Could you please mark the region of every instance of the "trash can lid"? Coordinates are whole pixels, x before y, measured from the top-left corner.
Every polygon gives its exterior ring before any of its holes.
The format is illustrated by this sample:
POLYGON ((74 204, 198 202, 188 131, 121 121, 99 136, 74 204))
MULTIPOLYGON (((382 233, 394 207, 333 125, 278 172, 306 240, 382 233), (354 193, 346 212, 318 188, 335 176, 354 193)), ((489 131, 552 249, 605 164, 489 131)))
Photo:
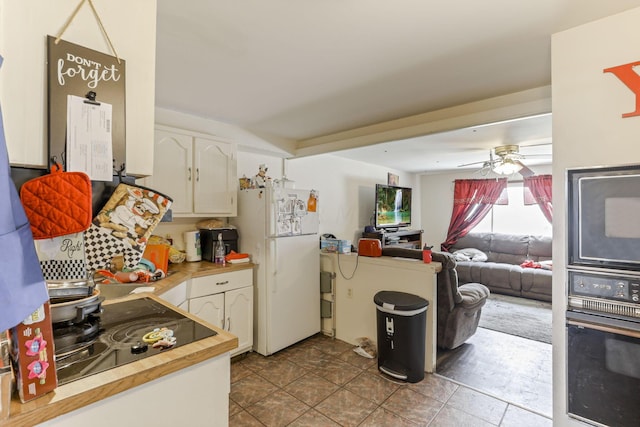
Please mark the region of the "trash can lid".
POLYGON ((429 305, 429 301, 417 295, 396 291, 380 291, 374 295, 374 303, 379 306, 389 308, 398 311, 412 311, 421 309, 429 305))

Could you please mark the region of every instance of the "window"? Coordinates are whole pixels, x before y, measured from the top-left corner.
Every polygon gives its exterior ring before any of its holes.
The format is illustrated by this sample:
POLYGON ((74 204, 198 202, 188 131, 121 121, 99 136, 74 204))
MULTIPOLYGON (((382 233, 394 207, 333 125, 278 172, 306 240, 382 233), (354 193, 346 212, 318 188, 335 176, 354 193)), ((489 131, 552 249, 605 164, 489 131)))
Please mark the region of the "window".
POLYGON ((509 203, 508 205, 494 205, 491 211, 487 215, 473 230, 475 232, 491 232, 522 235, 537 235, 552 236, 552 226, 545 218, 538 205, 524 205, 523 198, 523 183, 508 183, 507 188, 509 203))

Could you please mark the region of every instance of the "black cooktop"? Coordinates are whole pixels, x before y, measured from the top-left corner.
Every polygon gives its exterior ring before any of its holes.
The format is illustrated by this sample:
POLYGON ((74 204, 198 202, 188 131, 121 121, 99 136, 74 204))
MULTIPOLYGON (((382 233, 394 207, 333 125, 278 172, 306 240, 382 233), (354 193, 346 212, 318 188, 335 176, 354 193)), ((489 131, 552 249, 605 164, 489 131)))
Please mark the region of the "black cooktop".
POLYGON ((63 384, 158 354, 217 334, 214 330, 210 329, 170 308, 150 298, 133 299, 104 305, 101 315, 91 317, 79 324, 54 325, 55 350, 56 368, 59 386, 63 384), (159 337, 169 337, 162 341, 158 342, 159 337))

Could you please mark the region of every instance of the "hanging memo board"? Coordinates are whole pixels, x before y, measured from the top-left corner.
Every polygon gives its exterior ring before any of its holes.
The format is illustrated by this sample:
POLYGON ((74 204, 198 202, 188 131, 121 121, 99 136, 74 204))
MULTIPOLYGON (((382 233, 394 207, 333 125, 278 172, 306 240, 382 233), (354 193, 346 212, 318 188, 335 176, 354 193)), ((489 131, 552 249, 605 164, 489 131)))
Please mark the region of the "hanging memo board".
POLYGON ((89 92, 95 92, 95 102, 103 102, 112 105, 112 121, 111 125, 113 160, 114 171, 124 172, 126 158, 125 83, 125 60, 61 40, 56 44, 56 37, 48 36, 48 104, 49 156, 62 163, 65 158, 66 148, 67 114, 67 96, 71 95, 86 98, 89 92))

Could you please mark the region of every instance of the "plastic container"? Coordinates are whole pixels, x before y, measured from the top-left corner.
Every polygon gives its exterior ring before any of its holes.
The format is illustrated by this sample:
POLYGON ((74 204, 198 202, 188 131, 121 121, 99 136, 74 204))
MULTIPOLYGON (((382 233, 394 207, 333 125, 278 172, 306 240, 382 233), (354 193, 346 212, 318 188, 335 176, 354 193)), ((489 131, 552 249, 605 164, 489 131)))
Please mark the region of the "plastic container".
POLYGON ((163 244, 148 244, 145 249, 142 257, 150 261, 155 265, 156 269, 161 269, 166 275, 168 268, 169 254, 170 246, 163 244))
POLYGON ((425 263, 431 263, 432 261, 432 253, 431 248, 433 247, 429 247, 425 245, 424 246, 422 252, 422 256, 424 264, 425 263))
POLYGON ((225 255, 226 257, 226 248, 223 239, 222 233, 218 234, 218 239, 215 246, 215 264, 223 266, 226 264, 225 255))
POLYGON ((397 379, 413 383, 419 382, 424 378, 426 317, 429 302, 421 297, 408 293, 392 291, 380 291, 374 296, 377 312, 378 369, 383 373, 397 379))

